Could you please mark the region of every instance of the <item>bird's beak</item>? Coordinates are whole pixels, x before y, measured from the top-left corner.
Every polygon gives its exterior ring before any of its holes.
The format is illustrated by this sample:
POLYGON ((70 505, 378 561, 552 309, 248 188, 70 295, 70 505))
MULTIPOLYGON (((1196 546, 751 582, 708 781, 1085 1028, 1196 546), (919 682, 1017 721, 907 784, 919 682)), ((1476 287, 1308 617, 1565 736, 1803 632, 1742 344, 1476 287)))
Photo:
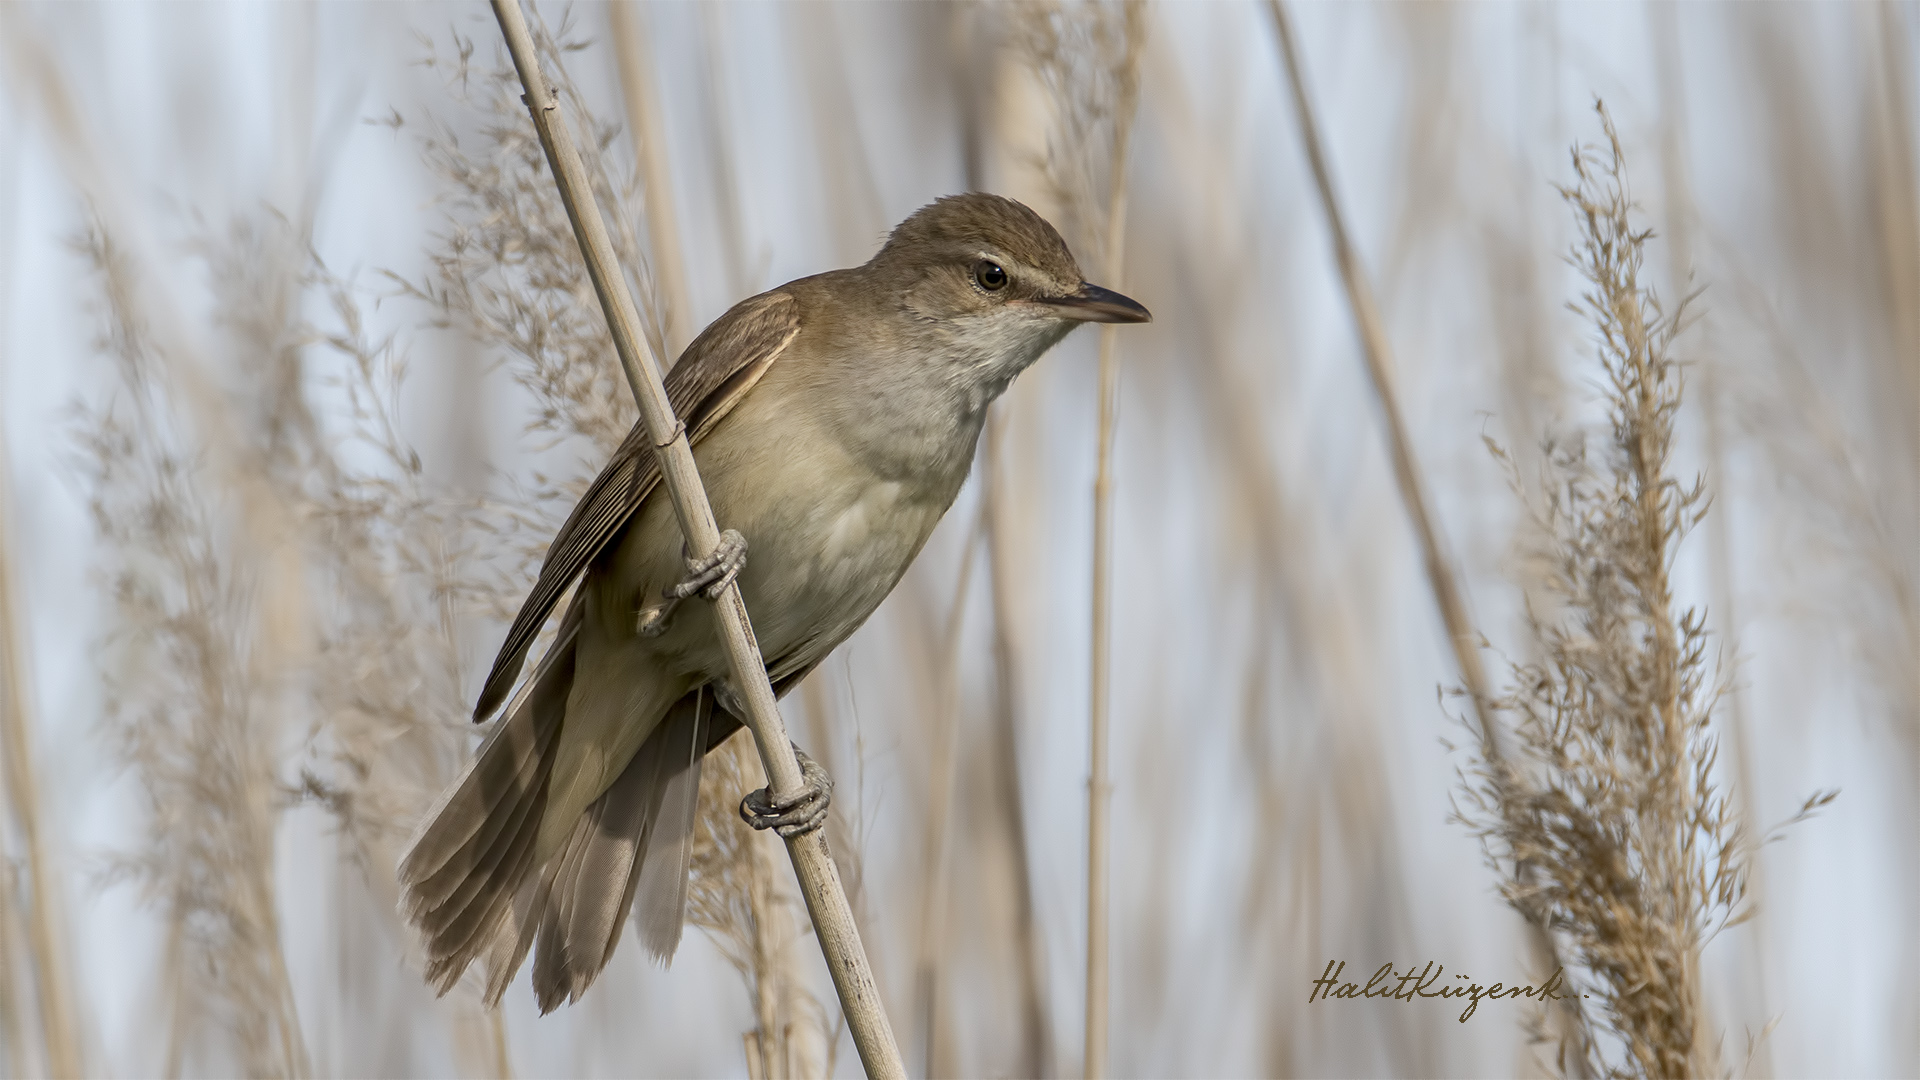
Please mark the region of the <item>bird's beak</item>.
POLYGON ((1048 307, 1056 317, 1068 320, 1110 323, 1143 323, 1151 321, 1151 314, 1144 306, 1124 295, 1083 281, 1077 290, 1064 296, 1045 298, 1035 301, 1048 307))

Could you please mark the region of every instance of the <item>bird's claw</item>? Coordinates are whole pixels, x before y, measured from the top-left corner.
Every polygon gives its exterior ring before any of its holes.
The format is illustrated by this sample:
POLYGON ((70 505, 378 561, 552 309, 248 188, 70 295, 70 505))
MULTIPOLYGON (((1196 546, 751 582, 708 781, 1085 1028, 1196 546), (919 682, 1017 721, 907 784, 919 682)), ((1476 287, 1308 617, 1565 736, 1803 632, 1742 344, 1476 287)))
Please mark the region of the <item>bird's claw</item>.
POLYGON ((825 770, 796 746, 794 750, 802 771, 803 787, 792 799, 775 801, 767 787, 753 791, 742 799, 739 810, 742 819, 755 830, 772 829, 784 839, 791 839, 819 829, 827 819, 834 783, 825 770))
POLYGON ((746 565, 747 543, 741 533, 731 528, 722 532, 718 544, 712 552, 704 558, 687 560, 688 577, 680 583, 665 590, 666 598, 676 601, 685 599, 697 593, 711 601, 717 601, 725 589, 746 565))
POLYGON ((665 602, 640 611, 636 621, 636 633, 643 637, 658 637, 667 631, 672 615, 679 604, 696 593, 711 601, 717 601, 728 584, 733 582, 746 563, 747 544, 743 536, 736 530, 729 529, 722 532, 719 544, 706 558, 687 560, 688 577, 680 583, 664 589, 662 593, 665 602))

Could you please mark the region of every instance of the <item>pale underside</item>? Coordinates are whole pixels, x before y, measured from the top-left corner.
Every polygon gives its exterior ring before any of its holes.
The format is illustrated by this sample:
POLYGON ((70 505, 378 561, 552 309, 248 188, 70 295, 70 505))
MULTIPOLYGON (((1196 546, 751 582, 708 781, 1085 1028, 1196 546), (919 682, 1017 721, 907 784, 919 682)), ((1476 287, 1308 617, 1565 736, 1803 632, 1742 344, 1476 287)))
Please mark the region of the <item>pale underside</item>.
MULTIPOLYGON (((809 375, 809 356, 785 355, 697 447, 695 455, 718 521, 748 537, 749 557, 738 581, 773 681, 811 667, 859 627, 899 581, 951 501, 965 473, 920 485, 880 476, 818 416, 783 406, 783 385, 809 375)), ((700 684, 730 682, 727 663, 706 604, 688 603, 677 608, 664 634, 647 638, 636 631, 640 615, 687 573, 681 535, 670 504, 656 487, 611 551, 594 563, 581 587, 586 610, 578 641, 578 672, 567 705, 536 860, 543 861, 555 851, 580 813, 611 784, 672 703, 700 684)))

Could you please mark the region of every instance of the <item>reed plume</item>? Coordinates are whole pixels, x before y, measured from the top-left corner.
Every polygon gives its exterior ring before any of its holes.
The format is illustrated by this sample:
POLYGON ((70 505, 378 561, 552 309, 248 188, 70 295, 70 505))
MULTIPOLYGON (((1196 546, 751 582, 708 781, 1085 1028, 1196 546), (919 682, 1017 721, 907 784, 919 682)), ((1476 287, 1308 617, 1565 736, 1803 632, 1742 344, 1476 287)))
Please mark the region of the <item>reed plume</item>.
MULTIPOLYGON (((530 428, 550 444, 573 438, 586 439, 597 462, 613 453, 637 416, 606 331, 605 322, 532 124, 526 115, 516 72, 504 59, 476 71, 473 40, 455 35, 452 56, 432 52, 422 64, 442 74, 447 92, 456 105, 482 119, 484 142, 469 149, 451 124, 429 112, 417 121, 421 156, 444 186, 438 201, 444 224, 428 251, 431 272, 421 280, 394 278, 403 292, 432 306, 441 322, 507 354, 511 374, 536 402, 530 428)), ((658 311, 638 224, 627 208, 638 200, 638 181, 632 173, 618 180, 606 158, 619 128, 598 121, 553 57, 588 47, 565 22, 552 34, 537 26, 536 38, 568 115, 580 117, 582 156, 621 266, 640 286, 645 328, 657 356, 663 352, 658 311)), ((534 492, 544 500, 569 504, 591 476, 581 475, 534 492)))
MULTIPOLYGON (((1641 278, 1651 231, 1637 227, 1618 135, 1604 107, 1597 107, 1606 143, 1573 150, 1574 182, 1559 189, 1579 228, 1569 259, 1587 285, 1571 308, 1588 324, 1606 395, 1607 422, 1597 455, 1582 437, 1547 442, 1538 501, 1527 500, 1543 540, 1537 564, 1557 611, 1529 610, 1526 627, 1539 660, 1511 665, 1509 686, 1491 705, 1513 725, 1519 752, 1499 761, 1476 758, 1464 787, 1461 818, 1481 836, 1493 865, 1508 868, 1502 890, 1511 905, 1570 944, 1617 1052, 1589 1043, 1584 1063, 1564 1044, 1558 1065, 1606 1075, 1690 1076, 1720 1073, 1718 1044, 1702 1013, 1700 955, 1712 935, 1746 917, 1747 846, 1716 773, 1718 742, 1712 715, 1722 690, 1703 611, 1676 606, 1671 574, 1678 545, 1708 509, 1704 479, 1685 486, 1672 475, 1670 460, 1684 380, 1671 348, 1686 322, 1687 296, 1669 309, 1641 278)), ((1834 796, 1817 793, 1801 810, 1807 814, 1834 796)))
POLYGON ((138 778, 149 813, 141 849, 113 860, 112 875, 132 881, 166 919, 164 998, 170 1007, 167 1073, 177 1075, 188 1065, 294 1077, 309 1072, 282 948, 274 881, 274 832, 287 800, 276 766, 284 733, 274 721, 274 669, 261 658, 276 649, 262 608, 262 538, 247 531, 258 524, 206 488, 195 431, 171 400, 167 370, 141 318, 129 269, 107 233, 95 226, 76 242, 97 278, 104 329, 97 346, 113 363, 114 397, 82 409, 78 423, 83 484, 98 532, 109 554, 102 575, 116 607, 117 626, 107 641, 108 731, 116 759, 138 778))

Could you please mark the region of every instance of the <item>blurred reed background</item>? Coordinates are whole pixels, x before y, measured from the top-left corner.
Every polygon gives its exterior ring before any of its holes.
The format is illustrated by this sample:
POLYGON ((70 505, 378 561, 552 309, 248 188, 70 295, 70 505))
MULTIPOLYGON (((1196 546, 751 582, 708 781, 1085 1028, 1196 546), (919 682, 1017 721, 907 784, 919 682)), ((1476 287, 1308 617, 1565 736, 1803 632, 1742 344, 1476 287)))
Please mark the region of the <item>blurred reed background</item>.
MULTIPOLYGON (((1520 909, 1562 926, 1602 1064, 1655 1073, 1682 1067, 1609 1028, 1690 1030, 1688 1067, 1746 1075, 1911 1075, 1920 1062, 1920 922, 1920 187, 1916 187, 1915 10, 1908 5, 1299 5, 1293 33, 1337 193, 1391 342, 1401 413, 1520 765, 1489 768, 1450 690, 1462 682, 1400 495, 1267 9, 1254 4, 591 4, 541 7, 615 238, 658 343, 675 349, 737 299, 790 278, 867 259, 893 223, 939 194, 979 187, 1026 200, 1063 227, 1086 268, 1111 266, 1157 320, 1115 341, 1110 576, 1110 1068, 1115 1075, 1481 1075, 1592 1071, 1532 1038, 1525 1004, 1306 1001, 1329 960, 1356 974, 1435 961, 1484 983, 1539 979, 1520 909), (1593 929, 1593 906, 1537 791, 1587 791, 1667 891, 1660 938, 1593 929), (1607 660, 1598 626, 1627 626, 1683 697, 1651 766, 1609 741, 1604 710, 1565 708, 1607 660), (1675 500, 1629 550, 1612 524, 1542 497, 1648 480, 1675 500), (1592 566, 1654 568, 1673 604, 1619 614, 1592 566), (1657 803, 1628 798, 1554 749, 1596 745, 1657 803), (1680 973, 1660 1018, 1633 1018, 1634 970, 1680 973), (1610 109, 1635 211, 1614 214, 1598 96, 1610 109), (1646 430, 1666 433, 1640 479, 1614 468, 1646 430), (1813 820, 1776 829, 1837 788, 1813 820)), ((783 857, 728 812, 760 766, 733 746, 707 771, 691 934, 669 971, 628 943, 582 1003, 540 1020, 524 985, 487 1015, 470 986, 434 1000, 394 916, 392 866, 417 817, 471 746, 470 696, 554 526, 633 415, 489 14, 481 5, 12 4, 0 18, 0 739, 7 799, 0 887, 0 1061, 11 1075, 852 1075, 858 1068, 783 857)), ((1082 1068, 1087 926, 1088 732, 1100 339, 1090 332, 1055 350, 999 406, 972 480, 894 598, 785 705, 796 738, 839 779, 831 836, 911 1070, 945 1076, 1075 1075, 1082 1068)))

